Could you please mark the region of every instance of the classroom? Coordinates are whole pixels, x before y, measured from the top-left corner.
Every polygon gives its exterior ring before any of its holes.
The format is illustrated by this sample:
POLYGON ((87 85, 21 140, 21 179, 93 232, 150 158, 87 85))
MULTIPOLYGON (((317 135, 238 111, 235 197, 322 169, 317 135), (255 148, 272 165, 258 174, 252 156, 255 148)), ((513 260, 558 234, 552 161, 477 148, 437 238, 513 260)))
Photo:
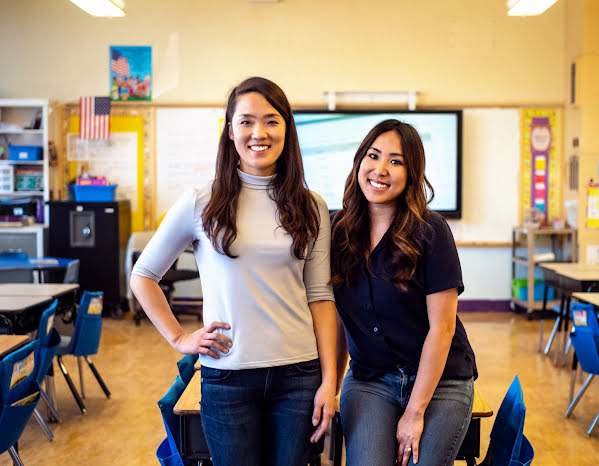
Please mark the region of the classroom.
MULTIPOLYGON (((448 116, 457 122, 451 137, 456 149, 451 182, 439 165, 427 166, 427 177, 437 167, 438 202, 445 201, 444 182, 450 183, 452 205, 444 213, 457 247, 464 288, 457 301, 457 313, 476 357, 478 376, 474 386, 490 414, 478 417, 476 462, 458 457, 454 464, 480 464, 487 452, 496 415, 509 386, 518 375, 526 411, 523 433, 534 449, 534 465, 590 465, 599 464, 599 427, 586 434, 599 415, 599 392, 595 381, 578 401, 571 402, 593 370, 587 371, 568 331, 583 328, 569 304, 582 306, 595 316, 591 292, 599 290, 599 184, 599 2, 595 0, 557 0, 539 15, 508 16, 509 0, 371 0, 175 0, 104 0, 124 16, 93 16, 78 6, 79 0, 5 0, 0 3, 0 193, 0 289, 25 282, 66 284, 64 257, 77 262, 76 288, 50 296, 58 299, 57 330, 73 336, 74 323, 64 318, 77 308, 83 292, 103 291, 101 338, 92 362, 107 388, 102 388, 88 365, 64 352, 64 362, 77 388, 70 388, 55 358, 52 394, 60 423, 41 400, 37 405, 54 437, 50 442, 33 415, 18 438, 18 454, 24 464, 158 464, 156 450, 167 435, 158 402, 174 383, 181 354, 168 344, 134 298, 128 282, 134 261, 177 199, 194 186, 206 185, 214 177, 219 136, 224 129, 226 99, 232 89, 247 77, 262 76, 281 86, 295 114, 308 187, 330 201, 325 192, 336 175, 340 202, 352 159, 342 169, 326 159, 326 148, 338 143, 327 133, 322 147, 305 148, 316 139, 301 132, 304 119, 326 115, 368 115, 375 119, 397 114, 408 121, 448 116), (108 102, 110 129, 106 141, 86 141, 82 134, 82 99, 92 96, 108 102), (116 186, 116 199, 80 203, 76 193, 91 187, 74 182, 78 178, 101 184, 103 177, 116 186), (147 63, 130 72, 135 92, 118 67, 129 52, 131 68, 143 53, 147 63), (12 151, 40 145, 39 158, 15 161, 12 151), (3 265, 7 253, 23 255, 30 268, 3 265), (84 391, 85 416, 71 390, 84 391), (320 187, 315 171, 325 180, 320 187)), ((177 260, 180 275, 162 287, 184 331, 191 333, 202 327, 202 275, 189 248, 177 260)), ((328 428, 319 465, 345 464, 345 452, 334 452, 335 430, 328 428)), ((0 311, 0 339, 23 323, 3 302, 0 311)), ((446 156, 443 140, 432 138, 424 147, 446 156)), ((0 465, 13 465, 7 446, 0 452, 0 465)), ((37 312, 48 307, 51 298, 27 306, 37 312)))

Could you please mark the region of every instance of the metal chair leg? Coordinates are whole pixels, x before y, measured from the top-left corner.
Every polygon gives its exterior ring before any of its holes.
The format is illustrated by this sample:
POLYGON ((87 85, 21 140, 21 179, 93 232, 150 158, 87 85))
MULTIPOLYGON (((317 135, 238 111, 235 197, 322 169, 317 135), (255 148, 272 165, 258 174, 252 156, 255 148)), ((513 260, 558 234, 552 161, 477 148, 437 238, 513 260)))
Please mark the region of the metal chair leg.
POLYGON ((78 365, 80 384, 81 392, 81 396, 84 400, 85 397, 85 393, 83 376, 82 363, 82 357, 80 356, 78 357, 77 358, 78 365))
POLYGON ((12 459, 15 466, 24 466, 14 446, 11 446, 8 451, 12 459))
POLYGON ((51 431, 45 422, 43 418, 37 409, 38 408, 35 408, 33 413, 37 421, 40 425, 48 437, 50 442, 54 441, 54 437, 51 431))
POLYGON ((40 387, 40 393, 56 422, 61 422, 61 419, 57 410, 46 392, 40 387))
POLYGON ((546 346, 543 352, 544 352, 545 356, 549 351, 553 342, 558 329, 561 321, 561 317, 559 315, 556 319, 555 323, 548 341, 546 346))
POLYGON ((594 374, 590 374, 587 378, 583 385, 574 399, 570 404, 567 409, 565 415, 566 413, 566 417, 569 417, 580 400, 582 396, 588 387, 590 383, 594 377, 594 374))
POLYGON ((63 362, 62 357, 57 355, 57 359, 59 367, 77 403, 80 409, 83 414, 87 414, 87 410, 83 401, 79 395, 74 385, 72 380, 69 375, 63 362))
POLYGON ((107 398, 110 398, 110 392, 100 375, 89 356, 85 356, 85 359, 101 387, 105 394, 107 398))
POLYGON ((588 436, 590 436, 593 429, 597 423, 597 422, 599 419, 599 412, 597 412, 597 414, 595 417, 586 433, 587 433, 588 436))

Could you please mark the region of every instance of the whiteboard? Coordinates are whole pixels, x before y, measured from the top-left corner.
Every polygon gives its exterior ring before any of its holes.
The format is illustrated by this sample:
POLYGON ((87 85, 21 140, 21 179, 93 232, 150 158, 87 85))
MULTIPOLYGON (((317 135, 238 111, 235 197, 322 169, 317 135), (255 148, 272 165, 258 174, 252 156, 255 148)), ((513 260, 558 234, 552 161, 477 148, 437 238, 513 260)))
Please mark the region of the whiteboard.
MULTIPOLYGON (((457 242, 511 242, 511 228, 518 223, 518 199, 520 147, 520 117, 518 109, 482 108, 473 108, 463 110, 462 177, 462 219, 448 221, 457 242)), ((224 108, 158 108, 156 119, 157 216, 161 217, 185 189, 206 183, 213 179, 220 126, 224 117, 224 108)))
POLYGON ((518 223, 518 206, 520 147, 520 114, 518 109, 503 109, 485 108, 485 109, 464 109, 463 116, 462 186, 462 219, 448 221, 457 241, 511 242, 511 228, 518 223))
POLYGON ((216 157, 220 127, 224 118, 224 108, 158 108, 156 114, 156 214, 159 219, 185 190, 195 186, 201 186, 206 184, 214 178, 216 157))

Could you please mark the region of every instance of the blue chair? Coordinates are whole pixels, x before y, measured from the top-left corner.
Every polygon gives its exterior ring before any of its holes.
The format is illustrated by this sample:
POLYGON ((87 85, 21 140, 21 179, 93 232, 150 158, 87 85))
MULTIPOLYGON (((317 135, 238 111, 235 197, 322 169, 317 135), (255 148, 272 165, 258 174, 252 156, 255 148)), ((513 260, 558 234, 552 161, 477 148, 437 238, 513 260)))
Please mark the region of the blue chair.
POLYGON ((158 401, 158 405, 162 415, 167 436, 158 447, 156 454, 159 461, 162 466, 184 466, 183 460, 177 447, 177 440, 179 437, 179 418, 173 413, 173 409, 186 387, 186 385, 178 375, 175 381, 163 398, 158 401))
POLYGON ((84 390, 81 358, 84 358, 105 394, 110 399, 110 392, 89 356, 97 354, 100 341, 102 326, 102 308, 103 292, 92 292, 84 291, 78 309, 72 337, 62 336, 56 353, 59 367, 82 413, 86 415, 87 411, 82 399, 86 396, 84 390), (62 357, 70 354, 78 357, 78 361, 81 391, 81 397, 77 391, 66 369, 62 357))
MULTIPOLYGON (((575 398, 571 402, 566 411, 566 418, 570 416, 593 379, 595 375, 599 374, 599 326, 593 304, 573 303, 571 308, 573 327, 570 338, 575 351, 575 356, 580 364, 581 369, 589 374, 575 398)), ((590 435, 599 418, 599 411, 587 431, 587 435, 590 435)), ((571 393, 573 392, 576 370, 574 364, 573 369, 571 383, 571 393)))
POLYGON ((60 422, 60 417, 54 405, 41 385, 45 378, 46 380, 46 389, 53 382, 51 378, 46 378, 48 376, 61 339, 57 330, 53 327, 53 323, 57 307, 57 300, 55 299, 48 309, 43 312, 38 329, 36 338, 39 342, 38 354, 39 368, 37 376, 37 380, 40 385, 40 394, 56 420, 60 422))
POLYGON ((525 417, 525 408, 522 389, 517 375, 509 388, 498 411, 490 436, 490 442, 487 454, 480 466, 529 466, 534 458, 534 451, 530 443, 523 433, 523 429, 525 417))
POLYGON ((39 399, 39 388, 36 377, 37 364, 35 358, 39 342, 36 340, 5 356, 0 362, 0 453, 8 451, 15 464, 19 465, 23 464, 16 450, 15 446, 34 410, 39 399))

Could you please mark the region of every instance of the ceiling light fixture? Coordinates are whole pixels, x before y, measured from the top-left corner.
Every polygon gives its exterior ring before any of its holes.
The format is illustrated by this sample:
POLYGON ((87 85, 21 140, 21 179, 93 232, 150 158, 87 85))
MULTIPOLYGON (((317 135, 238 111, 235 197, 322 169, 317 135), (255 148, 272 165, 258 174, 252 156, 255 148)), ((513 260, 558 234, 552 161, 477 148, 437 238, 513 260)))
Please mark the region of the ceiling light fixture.
POLYGON ((508 14, 510 16, 533 16, 541 14, 558 1, 556 0, 507 0, 508 14))
POLYGON ((124 0, 69 0, 92 16, 101 17, 121 17, 125 15, 124 8, 124 0))

